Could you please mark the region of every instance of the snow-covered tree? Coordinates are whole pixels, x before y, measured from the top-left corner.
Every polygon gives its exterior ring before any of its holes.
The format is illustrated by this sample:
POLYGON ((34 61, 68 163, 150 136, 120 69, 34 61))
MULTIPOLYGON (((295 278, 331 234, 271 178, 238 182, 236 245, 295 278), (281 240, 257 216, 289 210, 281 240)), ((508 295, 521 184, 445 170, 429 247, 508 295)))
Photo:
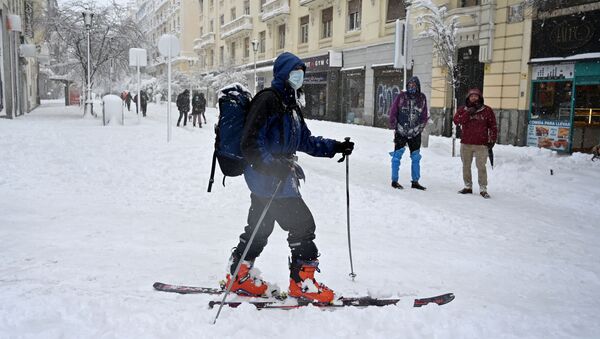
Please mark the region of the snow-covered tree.
MULTIPOLYGON (((455 15, 448 15, 448 10, 446 6, 437 6, 430 0, 413 0, 410 7, 415 10, 420 10, 416 20, 417 24, 422 25, 423 29, 419 34, 419 38, 431 39, 439 63, 447 69, 448 81, 452 88, 452 107, 450 111, 453 112, 456 107, 456 90, 458 87, 460 79, 460 70, 457 64, 457 37, 459 25, 459 16, 455 15)), ((451 123, 452 112, 446 125, 453 125, 452 136, 455 137, 455 126, 451 123)), ((453 145, 452 153, 453 157, 455 153, 453 145)))
POLYGON ((47 28, 51 53, 58 63, 70 62, 71 67, 55 67, 54 73, 71 73, 76 72, 76 79, 71 79, 82 84, 83 89, 87 87, 87 75, 89 71, 92 85, 98 85, 96 91, 105 92, 113 85, 110 78, 118 79, 128 73, 128 57, 129 49, 135 47, 145 47, 144 37, 134 20, 130 17, 127 10, 116 2, 106 5, 94 0, 75 0, 63 4, 58 8, 54 8, 52 13, 47 13, 41 19, 47 28), (94 14, 90 31, 90 69, 88 71, 87 33, 82 14, 85 10, 94 14))

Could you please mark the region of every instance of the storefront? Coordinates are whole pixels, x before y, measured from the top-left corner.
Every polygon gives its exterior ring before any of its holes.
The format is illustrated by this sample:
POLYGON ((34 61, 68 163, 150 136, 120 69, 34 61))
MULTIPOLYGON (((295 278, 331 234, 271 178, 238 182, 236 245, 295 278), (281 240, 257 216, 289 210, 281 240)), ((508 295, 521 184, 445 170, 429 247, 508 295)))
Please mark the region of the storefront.
POLYGON ((365 91, 365 70, 363 65, 359 67, 343 69, 342 68, 341 73, 342 82, 341 93, 342 100, 341 105, 342 118, 344 123, 365 125, 363 124, 371 123, 365 119, 364 99, 365 91))
POLYGON ((330 53, 324 55, 306 58, 302 59, 307 66, 303 88, 305 92, 306 103, 306 107, 303 111, 305 118, 340 122, 341 117, 337 108, 338 104, 337 91, 339 80, 339 66, 341 66, 341 55, 330 53), (332 58, 334 62, 330 62, 332 58))
POLYGON ((592 11, 584 13, 535 20, 533 24, 532 53, 532 66, 531 99, 527 140, 527 145, 541 147, 569 153, 578 151, 589 152, 593 146, 600 143, 600 29, 600 11, 592 11))

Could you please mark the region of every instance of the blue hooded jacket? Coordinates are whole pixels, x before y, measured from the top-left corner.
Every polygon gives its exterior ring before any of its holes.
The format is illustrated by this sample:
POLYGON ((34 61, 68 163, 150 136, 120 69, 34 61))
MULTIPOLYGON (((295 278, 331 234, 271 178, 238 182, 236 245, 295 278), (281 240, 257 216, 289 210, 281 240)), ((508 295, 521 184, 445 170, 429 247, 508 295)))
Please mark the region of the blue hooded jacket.
MULTIPOLYGON (((262 91, 253 100, 245 124, 241 144, 242 153, 248 164, 244 172, 246 182, 251 192, 259 197, 271 197, 275 191, 279 179, 272 175, 269 171, 278 159, 293 159, 295 152, 300 151, 316 157, 333 157, 335 153, 334 148, 336 140, 312 136, 302 116, 300 109, 296 103, 295 92, 287 83, 290 72, 299 67, 305 70, 306 66, 298 57, 290 53, 286 52, 278 56, 274 63, 274 77, 270 87, 276 91, 262 91)), ((284 179, 276 198, 295 197, 300 197, 299 186, 299 180, 304 178, 304 173, 296 162, 293 169, 288 177, 284 179)))

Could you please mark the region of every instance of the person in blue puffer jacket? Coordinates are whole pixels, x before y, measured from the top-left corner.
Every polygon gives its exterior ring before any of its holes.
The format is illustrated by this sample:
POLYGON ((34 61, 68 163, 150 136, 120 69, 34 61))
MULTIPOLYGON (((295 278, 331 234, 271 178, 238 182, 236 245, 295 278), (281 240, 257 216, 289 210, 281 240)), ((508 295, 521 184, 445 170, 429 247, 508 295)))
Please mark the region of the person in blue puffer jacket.
POLYGON ((421 156, 420 152, 421 140, 421 134, 428 120, 428 111, 426 97, 421 91, 419 77, 413 76, 407 83, 406 90, 397 95, 390 108, 389 119, 389 128, 395 130, 394 137, 394 152, 390 152, 391 160, 391 186, 396 189, 403 189, 402 185, 398 183, 399 175, 400 160, 405 151, 407 143, 410 151, 411 165, 411 187, 420 190, 425 190, 426 188, 419 184, 420 174, 420 164, 421 156))
POLYGON ((321 137, 312 136, 303 118, 299 103, 299 91, 302 86, 306 66, 298 57, 286 51, 276 58, 273 69, 274 78, 271 83, 271 90, 265 90, 257 94, 253 100, 243 130, 241 145, 242 153, 248 164, 244 172, 245 180, 251 192, 251 204, 247 220, 247 225, 231 255, 228 266, 227 282, 228 286, 249 240, 269 200, 274 197, 233 282, 232 291, 238 294, 254 296, 264 296, 270 293, 269 286, 257 276, 256 271, 251 271, 255 260, 261 253, 264 248, 276 222, 288 233, 288 241, 291 251, 289 296, 327 302, 333 301, 334 292, 314 279, 314 274, 318 269, 318 250, 314 242, 315 236, 315 224, 312 214, 299 193, 300 180, 305 178, 303 171, 296 161, 295 155, 298 150, 312 156, 332 158, 337 152, 346 155, 352 154, 354 143, 348 140, 343 142, 321 137))

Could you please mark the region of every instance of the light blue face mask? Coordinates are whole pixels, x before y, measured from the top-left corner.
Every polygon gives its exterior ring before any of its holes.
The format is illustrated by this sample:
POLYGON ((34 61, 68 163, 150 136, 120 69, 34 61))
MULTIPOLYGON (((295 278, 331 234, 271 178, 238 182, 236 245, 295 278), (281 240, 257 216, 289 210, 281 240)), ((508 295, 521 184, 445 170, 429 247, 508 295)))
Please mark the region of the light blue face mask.
POLYGON ((304 76, 304 71, 302 70, 294 70, 290 72, 288 82, 293 89, 297 90, 301 87, 302 87, 304 76))

